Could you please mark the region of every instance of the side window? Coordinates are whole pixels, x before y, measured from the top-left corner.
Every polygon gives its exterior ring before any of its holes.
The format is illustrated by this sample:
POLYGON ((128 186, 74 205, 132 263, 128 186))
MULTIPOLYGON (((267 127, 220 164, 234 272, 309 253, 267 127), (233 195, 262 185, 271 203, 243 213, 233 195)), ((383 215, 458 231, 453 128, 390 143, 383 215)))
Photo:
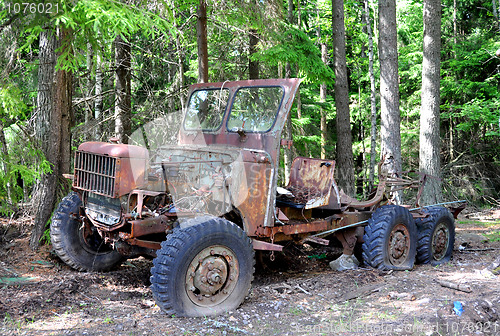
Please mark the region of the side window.
POLYGON ((220 128, 225 112, 229 94, 229 90, 225 89, 211 89, 207 90, 198 90, 193 92, 190 98, 184 121, 184 128, 187 130, 197 130, 214 131, 220 128))
POLYGON ((249 132, 266 132, 270 130, 274 124, 284 93, 283 87, 250 87, 240 89, 236 92, 231 109, 231 113, 227 125, 228 131, 235 131, 238 129, 249 132))

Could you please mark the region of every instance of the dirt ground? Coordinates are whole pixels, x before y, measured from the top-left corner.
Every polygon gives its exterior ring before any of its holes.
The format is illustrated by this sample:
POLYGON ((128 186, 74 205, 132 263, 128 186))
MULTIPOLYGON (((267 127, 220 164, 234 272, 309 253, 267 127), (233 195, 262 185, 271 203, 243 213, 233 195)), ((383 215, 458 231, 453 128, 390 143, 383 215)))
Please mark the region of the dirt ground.
POLYGON ((457 222, 455 249, 451 262, 439 266, 417 265, 412 271, 394 272, 382 272, 365 267, 352 271, 336 272, 329 269, 328 262, 340 255, 340 247, 295 246, 289 244, 273 263, 265 253, 259 262, 251 292, 239 308, 216 317, 196 318, 169 317, 162 313, 153 300, 149 285, 151 261, 141 258, 128 261, 110 273, 83 273, 74 271, 63 264, 51 251, 51 246, 45 246, 36 254, 28 248, 31 219, 23 218, 12 221, 0 218, 0 335, 266 335, 500 335, 500 276, 483 271, 500 254, 500 209, 461 216, 457 222), (441 286, 436 280, 449 281, 471 291, 466 292, 441 286), (459 317, 453 310, 455 300, 462 302, 463 312, 459 317))

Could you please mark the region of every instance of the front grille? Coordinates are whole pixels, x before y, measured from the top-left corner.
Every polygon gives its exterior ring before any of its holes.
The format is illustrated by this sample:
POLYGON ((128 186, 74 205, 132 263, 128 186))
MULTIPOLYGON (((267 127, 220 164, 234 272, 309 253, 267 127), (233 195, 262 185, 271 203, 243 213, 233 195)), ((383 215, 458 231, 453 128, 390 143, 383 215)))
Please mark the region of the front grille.
POLYGON ((75 172, 74 187, 95 193, 101 195, 111 197, 115 197, 116 183, 116 175, 117 159, 113 157, 77 151, 75 158, 75 172))

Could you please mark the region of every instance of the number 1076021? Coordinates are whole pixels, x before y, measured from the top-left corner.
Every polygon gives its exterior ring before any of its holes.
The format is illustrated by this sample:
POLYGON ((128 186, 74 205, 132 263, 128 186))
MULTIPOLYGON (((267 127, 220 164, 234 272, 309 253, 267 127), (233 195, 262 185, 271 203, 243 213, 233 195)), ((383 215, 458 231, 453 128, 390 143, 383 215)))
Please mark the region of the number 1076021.
POLYGON ((6 4, 6 8, 8 13, 19 14, 55 14, 59 12, 59 3, 49 3, 51 2, 46 3, 26 2, 16 2, 14 3, 10 3, 6 4))

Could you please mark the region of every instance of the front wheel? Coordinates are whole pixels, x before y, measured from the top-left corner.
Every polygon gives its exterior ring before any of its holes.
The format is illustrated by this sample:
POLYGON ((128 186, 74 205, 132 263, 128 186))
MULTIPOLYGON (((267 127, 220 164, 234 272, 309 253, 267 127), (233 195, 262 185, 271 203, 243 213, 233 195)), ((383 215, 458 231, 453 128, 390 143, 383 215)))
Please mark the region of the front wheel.
POLYGON ((443 207, 438 206, 430 207, 425 210, 429 215, 427 218, 417 218, 416 223, 418 230, 417 262, 425 264, 429 263, 434 266, 448 262, 451 257, 454 245, 455 231, 454 219, 449 210, 443 207))
POLYGON ((121 263, 123 257, 114 249, 102 240, 95 227, 82 223, 79 216, 82 202, 78 194, 72 192, 62 200, 52 218, 50 228, 51 242, 56 253, 66 264, 79 271, 106 271, 121 263))
POLYGON ((415 223, 411 214, 407 209, 396 205, 387 205, 377 209, 369 220, 363 238, 364 242, 362 246, 363 252, 363 258, 366 263, 371 266, 383 270, 405 270, 412 269, 414 265, 417 245, 417 232, 415 223))
POLYGON ((172 315, 191 317, 214 315, 237 308, 248 293, 253 279, 254 265, 254 253, 251 241, 242 229, 233 223, 222 218, 208 217, 189 219, 173 231, 161 245, 153 262, 151 281, 153 295, 158 306, 166 313, 172 315))

